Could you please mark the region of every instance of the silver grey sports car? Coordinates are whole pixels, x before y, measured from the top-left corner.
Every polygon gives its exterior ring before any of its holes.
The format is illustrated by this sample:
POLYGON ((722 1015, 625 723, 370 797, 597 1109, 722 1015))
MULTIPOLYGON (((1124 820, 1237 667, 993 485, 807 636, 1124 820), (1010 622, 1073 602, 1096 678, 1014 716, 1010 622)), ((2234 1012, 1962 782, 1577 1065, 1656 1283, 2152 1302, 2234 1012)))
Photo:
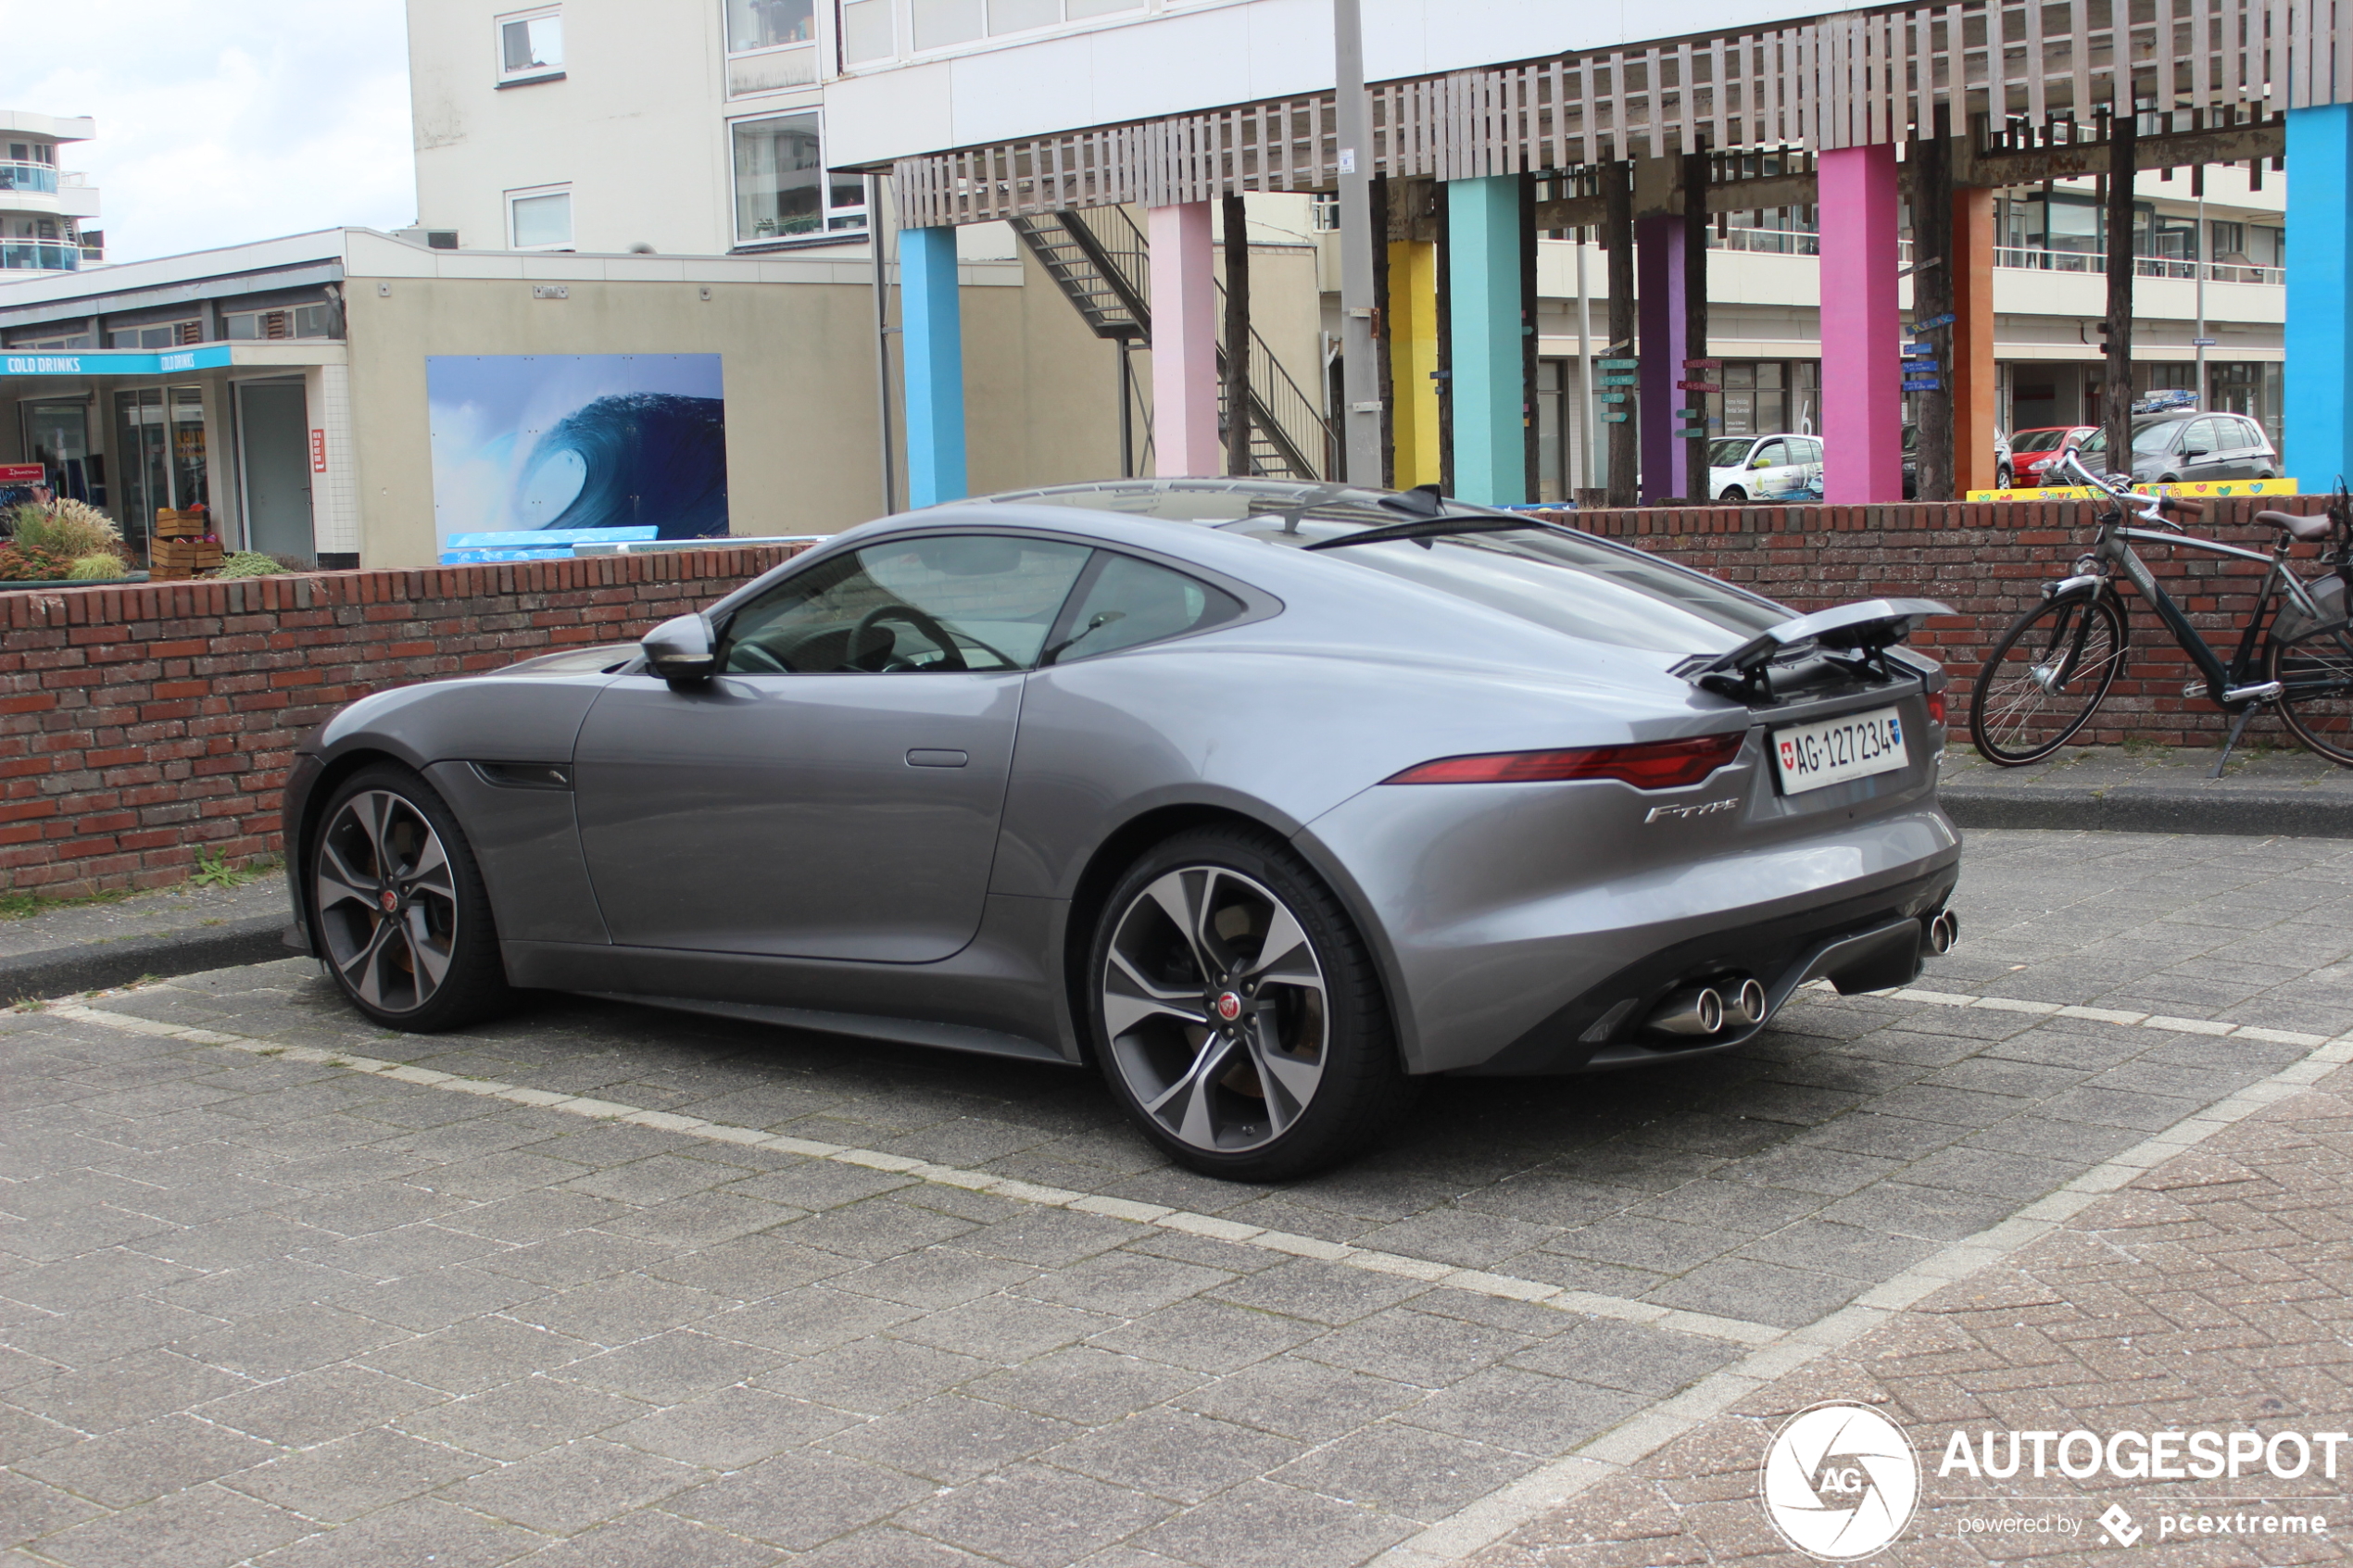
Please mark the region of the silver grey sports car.
POLYGON ((1552 1073, 1662 1061, 1739 1046, 1808 980, 1859 991, 1906 983, 1951 941, 1959 838, 1935 799, 1945 683, 1936 663, 1897 644, 1934 603, 1880 599, 1805 616, 1707 576, 1556 523, 1407 494, 1245 480, 1111 482, 953 503, 856 527, 636 644, 569 652, 354 702, 302 746, 284 797, 298 929, 358 1008, 390 1027, 438 1031, 481 1017, 515 988, 549 988, 1100 1070, 1138 1126, 1172 1157, 1205 1173, 1264 1181, 1323 1165, 1375 1135, 1428 1073, 1552 1073))

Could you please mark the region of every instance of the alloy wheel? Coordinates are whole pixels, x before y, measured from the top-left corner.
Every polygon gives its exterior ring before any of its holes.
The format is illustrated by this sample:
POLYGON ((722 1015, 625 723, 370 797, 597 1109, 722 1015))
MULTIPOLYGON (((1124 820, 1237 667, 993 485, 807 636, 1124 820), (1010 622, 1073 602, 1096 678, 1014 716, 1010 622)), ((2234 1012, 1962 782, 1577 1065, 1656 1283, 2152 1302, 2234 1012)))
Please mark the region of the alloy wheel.
POLYGON ((1226 867, 1196 864, 1170 871, 1143 886, 1118 915, 1099 982, 1103 1026, 1114 1067, 1139 1108, 1174 1139, 1203 1152, 1234 1153, 1265 1147, 1296 1125, 1322 1085, 1330 1040, 1330 1022, 1323 967, 1299 918, 1265 885, 1226 867))
POLYGON ((370 1007, 390 1014, 414 1011, 430 1002, 447 976, 456 949, 459 906, 452 867, 439 834, 416 805, 390 790, 366 790, 345 800, 321 837, 313 867, 314 897, 326 956, 353 994, 370 1007))

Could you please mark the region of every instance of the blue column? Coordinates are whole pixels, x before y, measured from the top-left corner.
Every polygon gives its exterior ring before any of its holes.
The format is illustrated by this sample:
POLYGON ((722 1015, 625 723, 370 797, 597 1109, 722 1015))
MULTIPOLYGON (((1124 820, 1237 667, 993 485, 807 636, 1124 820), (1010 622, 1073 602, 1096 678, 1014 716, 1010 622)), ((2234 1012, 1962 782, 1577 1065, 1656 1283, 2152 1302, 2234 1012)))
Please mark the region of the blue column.
POLYGON ((2338 474, 2353 475, 2353 106, 2291 108, 2286 113, 2286 167, 2295 206, 2287 223, 2284 399, 2282 455, 2284 473, 2300 480, 2307 494, 2334 489, 2338 474))
POLYGON ((1521 280, 1522 211, 1517 176, 1452 181, 1447 187, 1449 297, 1454 492, 1460 498, 1478 505, 1510 505, 1527 502, 1521 280))
POLYGON ((956 232, 952 226, 902 229, 899 235, 909 505, 919 508, 967 495, 966 453, 956 232))

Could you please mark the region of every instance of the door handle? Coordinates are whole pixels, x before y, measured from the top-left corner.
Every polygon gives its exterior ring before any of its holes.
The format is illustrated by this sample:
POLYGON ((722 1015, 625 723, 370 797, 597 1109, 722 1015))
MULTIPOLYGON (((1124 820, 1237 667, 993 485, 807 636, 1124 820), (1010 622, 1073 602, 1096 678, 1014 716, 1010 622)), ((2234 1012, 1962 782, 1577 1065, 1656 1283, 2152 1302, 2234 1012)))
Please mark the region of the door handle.
POLYGON ((964 750, 937 748, 915 748, 908 751, 905 759, 908 766, 922 768, 963 768, 968 763, 968 755, 964 750))

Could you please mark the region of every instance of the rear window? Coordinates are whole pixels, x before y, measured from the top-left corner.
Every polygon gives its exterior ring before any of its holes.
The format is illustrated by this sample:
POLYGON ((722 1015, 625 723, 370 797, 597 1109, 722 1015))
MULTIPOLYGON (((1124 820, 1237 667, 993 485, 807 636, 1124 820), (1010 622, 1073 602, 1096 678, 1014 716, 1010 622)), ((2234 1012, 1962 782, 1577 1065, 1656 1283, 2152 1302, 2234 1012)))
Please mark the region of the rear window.
MULTIPOLYGON (((1335 571, 1377 571, 1581 639, 1670 654, 1727 652, 1794 612, 1726 583, 1596 536, 1531 524, 1507 531, 1378 542, 1317 552, 1335 571)), ((1267 543, 1296 546, 1416 520, 1379 493, 1340 486, 1251 481, 1118 481, 995 496, 991 500, 1054 505, 1202 523, 1267 543)), ((1449 502, 1448 516, 1506 517, 1512 515, 1449 502)))
POLYGON ((2057 449, 2070 433, 2067 429, 2048 429, 2024 432, 2012 438, 2012 449, 2014 453, 2037 453, 2057 449))

